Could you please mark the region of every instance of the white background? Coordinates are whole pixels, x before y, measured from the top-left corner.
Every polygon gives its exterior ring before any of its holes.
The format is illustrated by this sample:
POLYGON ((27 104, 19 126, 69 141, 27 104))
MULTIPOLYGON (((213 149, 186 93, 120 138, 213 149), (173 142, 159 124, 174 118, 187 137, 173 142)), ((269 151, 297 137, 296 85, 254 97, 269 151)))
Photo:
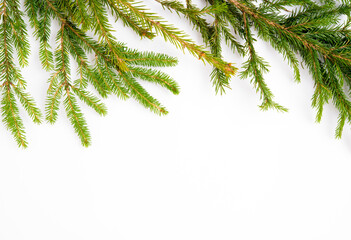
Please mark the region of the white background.
MULTIPOLYGON (((313 90, 313 82, 306 70, 302 70, 302 83, 296 84, 293 80, 292 72, 280 56, 274 52, 268 44, 257 42, 259 53, 271 64, 271 72, 265 76, 279 103, 289 108, 289 113, 261 112, 257 106, 260 102, 249 81, 233 77, 230 90, 223 96, 216 96, 209 77, 211 69, 188 54, 184 55, 169 43, 164 43, 161 38, 141 41, 135 34, 118 22, 115 26, 119 40, 127 42, 130 47, 167 53, 179 58, 179 66, 164 70, 179 82, 182 90, 180 96, 174 96, 165 90, 146 83, 142 84, 166 106, 171 113, 164 117, 156 116, 132 100, 124 102, 112 97, 104 101, 109 109, 109 115, 103 119, 91 110, 83 106, 93 139, 93 145, 87 149, 82 147, 63 111, 56 125, 43 124, 37 127, 23 114, 30 144, 27 150, 20 150, 2 124, 0 128, 0 240, 93 240, 98 239, 145 240, 233 240, 282 240, 350 240, 351 234, 351 137, 349 125, 346 129, 342 140, 334 140, 334 131, 337 120, 337 111, 331 106, 327 106, 322 124, 315 124, 315 111, 310 107, 313 90)), ((28 82, 29 88, 41 108, 45 108, 45 93, 49 74, 41 69, 37 54, 38 43, 31 39, 32 47, 31 64, 22 71, 28 82)), ((185 21, 150 4, 156 10, 185 31, 201 44, 200 38, 185 21)), ((226 59, 240 66, 242 60, 225 49, 226 59)))

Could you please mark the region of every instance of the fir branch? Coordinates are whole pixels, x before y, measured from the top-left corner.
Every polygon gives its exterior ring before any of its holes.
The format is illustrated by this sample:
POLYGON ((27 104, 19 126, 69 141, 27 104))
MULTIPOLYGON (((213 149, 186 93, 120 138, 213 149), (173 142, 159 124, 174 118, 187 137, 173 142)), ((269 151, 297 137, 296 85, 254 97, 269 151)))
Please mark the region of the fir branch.
POLYGON ((107 17, 108 7, 116 16, 124 18, 124 22, 142 35, 151 37, 155 35, 143 24, 135 24, 136 18, 131 15, 126 20, 126 9, 118 7, 115 2, 106 0, 102 1, 88 0, 84 6, 80 3, 57 2, 50 0, 42 0, 39 6, 33 4, 32 0, 27 0, 26 5, 28 14, 31 18, 32 27, 36 28, 35 33, 42 45, 40 55, 44 68, 54 70, 49 82, 48 94, 46 106, 46 120, 53 124, 57 119, 61 99, 64 95, 64 106, 71 123, 84 146, 90 145, 90 134, 82 113, 77 104, 75 95, 102 116, 106 115, 107 109, 99 99, 85 89, 91 84, 98 92, 104 98, 111 94, 116 95, 122 99, 132 97, 149 109, 159 114, 166 114, 167 112, 155 98, 151 97, 143 87, 138 83, 136 78, 154 82, 161 86, 169 89, 176 95, 179 91, 177 84, 167 75, 159 71, 152 70, 146 67, 164 67, 173 66, 177 63, 176 59, 166 55, 149 52, 142 52, 126 48, 124 44, 117 41, 107 17), (43 26, 37 18, 42 19, 48 18, 48 21, 58 22, 61 27, 56 36, 57 46, 52 58, 48 50, 50 46, 46 45, 50 32, 47 28, 51 22, 43 26), (78 63, 77 71, 79 77, 72 83, 70 56, 78 63), (87 56, 91 53, 95 54, 95 61, 91 61, 87 56), (97 39, 86 34, 92 30, 97 39), (88 17, 87 22, 83 23, 84 17, 88 17), (53 61, 54 67, 50 66, 53 61))
MULTIPOLYGON (((164 39, 169 41, 176 46, 181 49, 186 49, 193 55, 198 58, 211 64, 215 67, 222 70, 226 75, 230 76, 236 73, 237 69, 224 61, 223 60, 212 55, 206 51, 201 47, 195 44, 189 39, 187 35, 173 26, 167 23, 160 17, 154 14, 147 13, 144 6, 140 5, 136 5, 134 1, 120 0, 116 0, 116 4, 122 5, 129 8, 131 13, 142 19, 148 24, 149 28, 154 28, 158 34, 163 35, 164 39)), ((220 89, 223 86, 219 86, 220 89)))
POLYGON ((35 105, 34 100, 26 93, 24 91, 26 87, 26 82, 22 77, 20 70, 16 67, 13 56, 16 50, 18 60, 20 67, 26 65, 30 50, 27 37, 26 25, 23 19, 23 14, 20 9, 20 4, 18 0, 3 0, 0 6, 1 12, 0 35, 0 72, 2 73, 0 77, 2 95, 1 104, 2 120, 6 127, 12 134, 17 142, 18 146, 25 148, 27 145, 24 126, 21 118, 19 115, 19 111, 14 94, 17 95, 22 105, 35 123, 41 123, 41 114, 39 110, 35 105))
POLYGON ((281 111, 287 110, 276 102, 264 78, 269 66, 258 53, 256 45, 256 38, 267 42, 284 57, 293 70, 295 81, 300 82, 300 63, 308 67, 315 84, 315 91, 312 98, 312 106, 317 109, 316 122, 321 121, 324 105, 331 101, 339 112, 338 122, 335 134, 337 138, 341 137, 345 124, 351 124, 351 41, 350 20, 343 23, 340 16, 346 15, 349 19, 351 15, 350 1, 276 0, 264 0, 260 2, 247 0, 203 0, 207 5, 202 8, 197 7, 192 1, 188 0, 184 3, 174 0, 154 0, 165 8, 185 17, 194 28, 202 37, 205 46, 199 46, 192 41, 187 34, 168 23, 163 17, 150 12, 143 2, 131 0, 89 0, 83 1, 23 0, 25 13, 22 12, 20 0, 0 0, 0 88, 2 92, 1 103, 2 120, 13 135, 19 146, 27 147, 24 128, 17 105, 18 100, 35 123, 40 123, 42 117, 32 98, 26 91, 26 82, 17 66, 23 67, 27 65, 30 52, 25 15, 34 31, 34 36, 40 44, 39 59, 44 69, 51 72, 48 84, 45 117, 48 122, 53 123, 57 120, 61 101, 63 101, 66 114, 84 146, 88 146, 92 142, 86 121, 78 104, 78 98, 102 116, 107 114, 106 107, 99 98, 86 89, 91 85, 103 99, 112 94, 124 99, 133 98, 148 109, 162 116, 168 112, 157 99, 150 95, 139 82, 146 81, 154 83, 170 91, 174 94, 179 94, 179 86, 171 77, 155 68, 176 66, 178 60, 165 54, 150 52, 143 52, 128 48, 125 44, 118 41, 108 17, 110 12, 115 20, 120 20, 140 37, 151 39, 158 35, 182 50, 186 50, 199 59, 210 64, 213 68, 211 78, 216 91, 222 93, 230 86, 230 79, 238 69, 225 60, 222 55, 226 44, 234 54, 246 58, 240 76, 251 80, 262 101, 261 109, 265 110, 271 108, 281 111), (60 28, 56 35, 56 46, 51 46, 50 39, 52 35, 51 29, 54 24, 59 24, 60 28), (77 69, 71 69, 72 61, 76 62, 77 69), (77 71, 77 76, 72 76, 73 71, 77 71))
POLYGON ((179 94, 179 87, 177 83, 169 76, 168 75, 156 70, 147 69, 139 67, 130 67, 130 70, 133 75, 134 76, 139 78, 162 86, 166 88, 175 94, 179 94))

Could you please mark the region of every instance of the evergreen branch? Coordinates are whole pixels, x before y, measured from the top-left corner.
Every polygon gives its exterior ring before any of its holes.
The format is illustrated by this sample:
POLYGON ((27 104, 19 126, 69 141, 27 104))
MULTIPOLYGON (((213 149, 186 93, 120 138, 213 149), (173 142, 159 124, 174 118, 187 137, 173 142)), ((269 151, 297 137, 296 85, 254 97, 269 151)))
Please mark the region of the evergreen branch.
POLYGON ((292 31, 284 26, 277 23, 269 19, 262 14, 252 9, 251 9, 244 4, 236 0, 228 0, 244 13, 245 13, 251 16, 254 21, 256 21, 258 27, 262 27, 259 23, 264 23, 268 27, 274 28, 274 30, 281 32, 281 33, 293 38, 299 42, 301 44, 307 49, 311 49, 318 51, 324 55, 329 58, 336 58, 342 60, 350 61, 351 63, 351 59, 348 59, 348 58, 341 55, 332 53, 322 45, 318 44, 315 43, 317 42, 312 41, 309 39, 292 31), (257 21, 262 21, 260 22, 257 21))
POLYGON ((273 95, 270 90, 267 86, 265 82, 263 76, 263 72, 268 72, 268 65, 262 58, 258 56, 254 48, 253 42, 254 40, 252 36, 251 31, 247 23, 246 13, 243 14, 245 32, 246 30, 246 39, 249 51, 249 59, 244 65, 245 70, 241 73, 241 77, 246 78, 252 76, 252 80, 255 84, 257 91, 260 91, 263 102, 260 108, 263 110, 268 110, 270 107, 279 111, 287 111, 287 109, 281 106, 273 101, 273 95))
POLYGON ((54 87, 52 92, 53 93, 47 96, 46 105, 46 120, 50 123, 52 124, 56 122, 58 115, 58 113, 60 101, 64 87, 65 84, 63 83, 57 87, 54 87))
MULTIPOLYGON (((211 64, 215 67, 222 70, 228 76, 232 75, 236 73, 237 69, 230 64, 223 61, 223 60, 212 55, 206 51, 201 47, 195 44, 190 40, 189 40, 187 35, 181 31, 177 29, 171 25, 165 23, 165 22, 162 18, 152 14, 146 12, 143 6, 136 6, 133 1, 120 0, 116 0, 116 4, 124 5, 124 6, 129 8, 132 13, 137 16, 141 19, 143 19, 148 23, 150 28, 153 27, 157 33, 163 36, 165 40, 167 40, 179 48, 183 49, 187 49, 190 53, 198 58, 211 64)), ((220 89, 222 86, 219 86, 220 89)))
POLYGON ((105 105, 95 96, 88 92, 83 89, 80 89, 73 86, 71 86, 72 89, 75 94, 84 102, 90 107, 94 109, 97 113, 103 116, 105 116, 107 113, 107 109, 105 105))
POLYGON ((150 67, 171 67, 177 65, 178 61, 176 58, 168 56, 168 55, 151 52, 140 52, 135 50, 127 49, 124 52, 126 58, 126 62, 132 65, 136 65, 150 67))
POLYGON ((35 123, 41 123, 41 115, 32 98, 28 94, 23 91, 26 87, 26 83, 22 77, 20 71, 15 65, 13 56, 15 48, 17 53, 19 63, 22 67, 27 64, 27 60, 29 53, 29 47, 27 37, 26 26, 22 18, 23 14, 19 9, 19 0, 10 1, 8 0, 3 0, 1 4, 1 16, 2 20, 0 24, 0 72, 2 73, 0 77, 1 85, 0 83, 3 93, 1 103, 2 120, 6 127, 10 131, 20 147, 26 148, 28 144, 26 140, 24 125, 20 116, 14 93, 18 96, 21 103, 29 115, 35 123))
POLYGON ((64 101, 64 104, 67 116, 74 128, 81 141, 81 142, 84 147, 88 147, 91 143, 91 137, 88 129, 87 124, 81 111, 76 102, 75 98, 72 94, 68 88, 65 89, 66 97, 64 101))
POLYGON ((9 85, 7 83, 3 92, 3 95, 1 103, 1 108, 3 120, 3 122, 7 128, 12 134, 17 142, 18 146, 21 147, 26 148, 28 144, 26 140, 26 138, 23 123, 20 117, 19 116, 19 111, 17 105, 16 106, 16 101, 9 85))
POLYGON ((222 93, 229 87, 230 78, 238 70, 223 59, 225 44, 236 54, 246 58, 240 76, 251 80, 262 101, 261 110, 272 108, 282 111, 287 110, 273 100, 273 94, 265 82, 264 75, 268 70, 268 65, 258 53, 255 47, 256 37, 268 42, 275 50, 281 54, 294 71, 295 81, 300 82, 300 63, 307 67, 314 81, 315 89, 312 99, 312 106, 317 110, 316 121, 321 121, 324 105, 331 101, 339 113, 335 137, 340 138, 345 125, 351 123, 351 20, 351 2, 347 0, 325 0, 321 1, 307 0, 264 0, 260 2, 248 0, 204 0, 205 7, 199 8, 191 0, 187 0, 183 3, 176 0, 154 0, 165 8, 185 17, 203 39, 204 47, 194 43, 187 34, 168 23, 160 16, 149 11, 143 3, 132 0, 90 0, 82 1, 60 0, 24 0, 24 13, 21 9, 21 0, 0 0, 0 87, 3 92, 0 106, 4 123, 21 147, 27 146, 23 124, 18 112, 17 101, 19 101, 33 121, 37 123, 41 123, 41 113, 30 96, 25 90, 26 84, 17 65, 21 67, 27 65, 30 52, 25 15, 34 31, 34 35, 39 43, 39 59, 44 69, 52 72, 49 81, 45 110, 45 119, 52 124, 57 120, 59 107, 62 97, 66 113, 83 145, 89 146, 91 139, 86 122, 77 102, 78 98, 101 115, 106 115, 107 109, 100 99, 86 90, 90 85, 94 87, 101 97, 106 99, 111 93, 123 99, 131 97, 150 110, 161 115, 166 114, 167 110, 143 88, 139 81, 153 82, 175 94, 179 94, 179 86, 171 77, 155 68, 175 66, 178 60, 165 54, 133 50, 117 40, 108 16, 110 12, 115 20, 121 20, 125 26, 133 30, 139 37, 151 39, 158 35, 182 50, 186 50, 192 55, 213 67, 211 79, 216 91, 222 93), (61 27, 56 35, 56 47, 50 46, 51 28, 57 22, 61 27), (72 83, 71 60, 77 63, 77 77, 72 83), (349 18, 344 24, 340 18, 345 15, 349 18))
POLYGON ((117 7, 111 0, 108 0, 107 3, 110 8, 116 17, 117 18, 121 19, 125 25, 129 27, 133 30, 141 37, 146 37, 150 39, 153 39, 156 35, 151 31, 144 26, 143 22, 140 23, 139 19, 129 13, 126 9, 117 7))
POLYGON ((159 71, 148 69, 137 67, 130 67, 130 70, 133 75, 134 76, 140 78, 144 80, 158 84, 166 88, 175 94, 179 94, 179 87, 177 83, 169 76, 166 74, 159 71))
POLYGON ((53 64, 54 66, 53 59, 53 54, 50 49, 49 41, 51 30, 50 32, 51 23, 50 16, 48 11, 45 11, 43 16, 39 21, 39 25, 35 33, 39 39, 40 41, 40 47, 39 54, 41 62, 45 70, 49 71, 53 69, 53 64))
MULTIPOLYGON (((108 64, 109 63, 107 63, 105 62, 100 64, 105 67, 105 70, 103 75, 102 76, 103 79, 108 82, 107 86, 115 95, 124 100, 129 98, 128 91, 119 80, 120 78, 115 72, 108 64)), ((101 72, 101 68, 97 67, 99 68, 99 72, 101 72)), ((99 59, 95 62, 99 63, 99 59)))
POLYGON ((156 113, 160 115, 164 115, 168 113, 168 111, 163 107, 161 105, 158 101, 148 94, 146 90, 131 76, 130 75, 125 73, 121 73, 120 75, 123 80, 128 86, 130 90, 130 94, 139 102, 147 108, 156 113))
POLYGON ((116 46, 120 46, 119 45, 115 40, 115 39, 111 34, 111 27, 108 23, 107 15, 106 14, 104 10, 104 6, 97 1, 92 0, 88 0, 91 12, 97 24, 94 28, 95 32, 100 34, 101 38, 105 39, 105 40, 109 47, 109 50, 117 61, 117 67, 123 71, 127 71, 129 69, 128 68, 125 62, 120 56, 121 54, 116 46))
POLYGON ((42 115, 39 109, 37 108, 33 98, 27 93, 23 92, 23 90, 19 88, 12 84, 11 85, 15 93, 19 99, 22 105, 32 119, 34 123, 40 124, 42 121, 42 115))
POLYGON ((188 2, 186 7, 181 3, 178 1, 168 1, 154 0, 159 3, 160 3, 163 7, 168 9, 168 10, 176 12, 179 16, 181 14, 186 17, 189 21, 195 28, 196 30, 200 32, 206 44, 208 44, 210 39, 209 32, 208 30, 209 26, 208 22, 204 18, 207 14, 212 15, 214 15, 218 10, 212 6, 206 7, 202 9, 200 9, 188 2))

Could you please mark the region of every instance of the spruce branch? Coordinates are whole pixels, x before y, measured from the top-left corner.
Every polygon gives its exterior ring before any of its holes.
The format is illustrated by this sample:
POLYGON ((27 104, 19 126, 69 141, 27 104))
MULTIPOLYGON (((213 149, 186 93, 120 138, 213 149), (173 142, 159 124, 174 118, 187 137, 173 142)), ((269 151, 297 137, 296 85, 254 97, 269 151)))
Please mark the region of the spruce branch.
MULTIPOLYGON (((213 54, 218 56, 223 45, 221 38, 225 38, 225 43, 233 49, 234 53, 247 58, 240 75, 243 78, 250 78, 263 101, 259 108, 263 110, 273 108, 279 111, 288 110, 275 102, 273 95, 264 79, 264 73, 268 71, 268 65, 255 49, 256 37, 267 42, 277 51, 282 54, 287 62, 292 68, 297 82, 301 81, 299 64, 305 65, 309 70, 315 83, 315 91, 312 98, 312 106, 317 109, 316 122, 321 121, 324 105, 331 101, 339 112, 339 118, 335 136, 340 139, 345 124, 351 122, 350 95, 350 84, 351 55, 350 34, 350 16, 351 8, 350 1, 278 0, 264 0, 260 3, 248 0, 204 0, 207 4, 207 8, 225 5, 226 9, 204 15, 199 14, 203 12, 188 0, 185 5, 177 0, 155 0, 164 7, 185 16, 199 33, 213 54), (348 17, 347 23, 343 23, 341 18, 344 14, 348 17), (206 16, 213 16, 213 20, 207 20, 206 16), (197 10, 197 14, 191 11, 197 10), (241 41, 245 47, 241 47, 241 41)), ((213 81, 220 81, 223 75, 212 73, 213 81)))
MULTIPOLYGON (((148 26, 149 19, 157 19, 151 14, 147 13, 139 7, 130 4, 131 1, 122 2, 111 0, 100 1, 96 0, 79 1, 25 0, 25 9, 31 25, 34 29, 34 35, 40 43, 39 57, 44 69, 53 73, 48 81, 49 84, 45 109, 46 120, 52 124, 56 122, 61 101, 63 101, 66 114, 80 139, 83 146, 88 146, 92 143, 89 130, 77 100, 77 98, 92 108, 99 114, 103 116, 107 114, 107 109, 100 99, 87 90, 90 85, 94 87, 103 99, 113 94, 123 99, 133 98, 150 110, 161 115, 169 112, 137 82, 140 80, 148 81, 159 85, 169 90, 174 94, 179 94, 179 87, 170 76, 152 68, 157 67, 168 67, 177 65, 177 60, 167 55, 153 52, 146 52, 130 49, 123 43, 119 42, 113 33, 114 31, 108 19, 109 10, 118 19, 122 20, 126 26, 131 28, 141 36, 151 38, 156 37, 156 31, 148 26), (52 24, 59 24, 60 29, 56 34, 56 47, 50 46, 51 28, 52 24), (72 60, 76 62, 78 69, 71 69, 72 60), (73 72, 76 72, 78 77, 74 79, 73 72), (90 36, 87 32, 92 32, 94 36, 90 36), (142 21, 140 16, 145 17, 142 21), (56 49, 53 53, 51 49, 56 49)), ((201 49, 201 47, 194 44, 187 40, 187 44, 195 49, 201 49)), ((181 37, 177 35, 179 41, 185 41, 181 37)), ((211 59, 211 55, 206 57, 211 59)))
POLYGON ((351 2, 347 0, 334 1, 300 0, 202 0, 207 6, 199 8, 190 0, 183 1, 171 0, 155 0, 166 9, 184 17, 202 37, 205 46, 199 46, 184 32, 169 24, 165 18, 150 11, 146 5, 147 1, 139 2, 132 0, 23 0, 24 12, 20 0, 0 0, 0 89, 1 93, 0 106, 3 121, 21 147, 27 146, 23 121, 19 115, 18 101, 35 123, 41 123, 42 116, 34 101, 26 91, 26 83, 21 74, 20 69, 28 64, 30 49, 24 15, 28 17, 30 27, 34 28, 34 36, 39 43, 38 56, 43 68, 50 73, 45 110, 45 120, 50 123, 56 123, 61 102, 76 133, 85 147, 91 145, 91 136, 79 100, 93 109, 101 116, 107 115, 107 110, 101 99, 114 95, 123 100, 133 99, 156 114, 163 115, 168 113, 167 109, 142 86, 143 81, 151 82, 175 94, 179 94, 179 86, 173 79, 158 68, 175 66, 178 60, 165 54, 131 49, 114 35, 115 30, 109 20, 109 15, 134 31, 141 39, 159 36, 182 50, 186 50, 196 58, 211 65, 213 69, 210 76, 216 92, 223 93, 229 88, 231 77, 239 70, 223 58, 223 51, 227 45, 234 54, 245 59, 239 77, 250 79, 262 102, 259 107, 263 110, 274 109, 281 111, 288 110, 276 102, 273 94, 265 80, 265 74, 269 69, 269 65, 257 50, 256 41, 260 39, 269 43, 275 50, 281 54, 293 70, 295 82, 301 82, 300 65, 307 66, 315 85, 315 91, 312 97, 312 106, 317 110, 316 121, 321 121, 324 105, 331 101, 339 113, 335 137, 340 138, 346 123, 351 124, 351 34, 350 30, 351 2), (56 34, 51 31, 54 25, 60 26, 56 34), (94 87, 99 97, 90 92, 89 87, 94 87), (346 15, 349 19, 343 23, 341 17, 346 15), (56 40, 53 46, 50 40, 54 35, 56 40))
POLYGON ((14 53, 16 52, 19 65, 23 67, 28 64, 28 57, 30 52, 28 38, 26 29, 26 25, 23 19, 23 14, 20 8, 20 4, 18 0, 2 0, 0 7, 1 24, 0 27, 0 73, 0 86, 2 93, 1 104, 2 120, 7 128, 9 129, 20 147, 27 147, 27 142, 23 122, 20 116, 15 95, 17 95, 21 104, 35 123, 40 123, 42 117, 40 112, 30 95, 25 92, 26 86, 26 82, 23 78, 18 67, 15 65, 14 53))
POLYGON ((204 61, 209 63, 225 72, 228 76, 232 76, 236 73, 237 69, 230 64, 204 50, 204 48, 193 43, 186 34, 171 25, 166 23, 162 18, 154 14, 148 13, 143 5, 138 5, 132 0, 115 0, 117 4, 122 5, 130 9, 130 12, 141 19, 144 19, 146 23, 150 29, 154 28, 156 32, 162 36, 165 40, 169 41, 176 46, 181 49, 186 49, 193 55, 204 61))

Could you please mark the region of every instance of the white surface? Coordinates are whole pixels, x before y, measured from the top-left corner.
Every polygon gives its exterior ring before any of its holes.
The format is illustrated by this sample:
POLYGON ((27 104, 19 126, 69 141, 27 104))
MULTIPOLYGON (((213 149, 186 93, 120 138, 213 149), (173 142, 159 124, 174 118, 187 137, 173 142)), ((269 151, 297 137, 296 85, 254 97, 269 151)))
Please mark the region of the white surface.
MULTIPOLYGON (((258 240, 349 240, 351 236, 351 133, 347 126, 342 140, 333 139, 338 114, 333 107, 327 107, 322 124, 315 124, 314 111, 310 107, 313 88, 311 77, 304 70, 301 84, 294 83, 291 70, 267 44, 258 43, 259 51, 272 66, 266 80, 276 96, 277 101, 290 109, 290 113, 262 112, 256 107, 260 102, 248 80, 232 79, 232 90, 223 96, 216 96, 209 80, 210 68, 195 60, 189 54, 183 55, 170 44, 163 43, 161 39, 140 42, 134 34, 117 23, 119 39, 138 49, 152 49, 178 57, 180 61, 178 67, 166 69, 179 83, 182 89, 180 96, 174 96, 164 90, 149 84, 143 84, 171 111, 167 117, 158 117, 131 100, 124 102, 112 97, 105 101, 109 109, 108 117, 102 118, 88 108, 84 108, 93 138, 93 145, 87 149, 83 148, 63 112, 55 126, 45 124, 38 126, 32 124, 28 117, 24 117, 30 145, 27 150, 20 150, 2 124, 0 139, 1 150, 0 169, 0 240, 113 240, 196 240, 258 240)), ((36 53, 37 43, 33 43, 32 64, 22 72, 29 83, 29 88, 43 110, 48 74, 41 70, 36 53)), ((163 12, 168 18, 195 38, 200 39, 185 22, 179 21, 178 16, 163 12)), ((225 50, 227 59, 238 64, 242 61, 225 50)))

